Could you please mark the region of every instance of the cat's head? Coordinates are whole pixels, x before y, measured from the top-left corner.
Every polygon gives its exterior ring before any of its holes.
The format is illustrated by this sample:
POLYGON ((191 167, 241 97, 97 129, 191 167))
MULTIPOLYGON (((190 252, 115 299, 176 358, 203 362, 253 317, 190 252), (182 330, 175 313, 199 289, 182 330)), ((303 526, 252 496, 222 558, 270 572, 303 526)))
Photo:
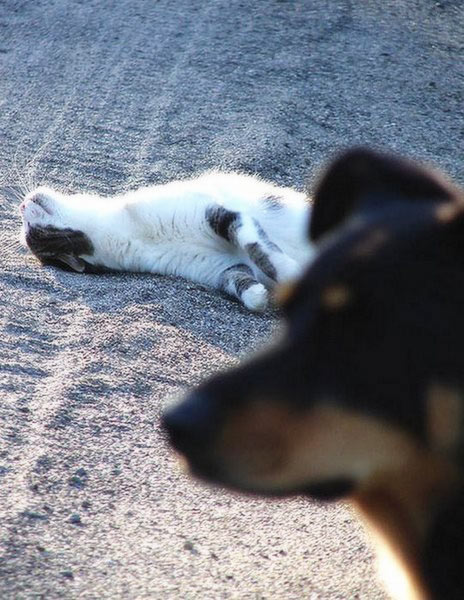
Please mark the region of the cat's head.
POLYGON ((90 258, 94 253, 94 244, 91 238, 92 224, 89 219, 88 213, 85 209, 88 204, 88 198, 68 196, 47 187, 39 187, 28 194, 20 204, 19 209, 22 219, 21 240, 40 261, 45 264, 52 264, 63 268, 81 272, 86 270, 86 261, 84 257, 90 258))

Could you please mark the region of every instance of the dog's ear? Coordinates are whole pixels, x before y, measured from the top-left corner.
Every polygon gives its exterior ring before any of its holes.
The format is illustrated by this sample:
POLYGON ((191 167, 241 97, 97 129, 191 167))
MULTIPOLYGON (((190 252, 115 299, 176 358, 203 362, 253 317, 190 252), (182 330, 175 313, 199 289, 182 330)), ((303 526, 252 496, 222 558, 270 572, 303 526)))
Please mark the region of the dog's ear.
POLYGON ((367 197, 371 198, 377 194, 383 198, 411 200, 451 200, 456 194, 453 186, 437 173, 408 160, 391 155, 383 154, 368 149, 358 148, 344 153, 330 165, 317 186, 315 195, 309 230, 310 239, 315 242, 323 235, 338 226, 361 207, 363 199, 367 197))

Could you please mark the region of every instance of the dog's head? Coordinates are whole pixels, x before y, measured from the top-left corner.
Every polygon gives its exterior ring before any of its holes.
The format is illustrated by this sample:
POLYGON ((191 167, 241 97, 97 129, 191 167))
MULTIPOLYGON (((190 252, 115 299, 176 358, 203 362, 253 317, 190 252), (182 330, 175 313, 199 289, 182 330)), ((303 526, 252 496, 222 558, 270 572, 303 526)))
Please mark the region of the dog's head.
POLYGON ((461 441, 461 396, 464 392, 464 358, 460 358, 464 333, 461 314, 464 306, 464 202, 457 191, 427 171, 405 161, 357 149, 339 158, 323 177, 315 197, 310 232, 318 253, 300 281, 284 292, 282 305, 287 329, 275 347, 237 368, 212 378, 164 415, 165 423, 174 444, 190 461, 193 471, 202 476, 243 489, 269 493, 294 493, 302 490, 331 496, 351 491, 376 472, 390 467, 393 460, 402 463, 417 445, 429 446, 451 454, 459 452, 461 441))
POLYGON ((407 161, 358 149, 340 157, 326 172, 316 193, 309 235, 316 245, 316 256, 299 282, 283 292, 282 306, 286 329, 274 347, 235 369, 219 374, 200 386, 182 402, 165 412, 164 423, 174 447, 186 457, 194 474, 245 491, 269 494, 305 493, 328 500, 350 495, 365 513, 382 522, 390 537, 420 539, 430 526, 429 514, 453 490, 462 467, 464 392, 464 318, 464 200, 459 191, 438 176, 407 161))

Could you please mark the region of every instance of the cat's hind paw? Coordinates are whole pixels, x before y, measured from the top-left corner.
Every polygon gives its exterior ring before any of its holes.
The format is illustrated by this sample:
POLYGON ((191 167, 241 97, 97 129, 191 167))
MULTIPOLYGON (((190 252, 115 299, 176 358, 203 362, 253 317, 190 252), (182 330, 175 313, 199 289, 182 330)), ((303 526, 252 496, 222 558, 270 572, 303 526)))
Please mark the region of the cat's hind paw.
POLYGON ((241 300, 247 309, 256 312, 260 312, 264 311, 267 307, 269 302, 269 297, 268 292, 265 286, 260 283, 256 283, 247 288, 241 295, 241 300))

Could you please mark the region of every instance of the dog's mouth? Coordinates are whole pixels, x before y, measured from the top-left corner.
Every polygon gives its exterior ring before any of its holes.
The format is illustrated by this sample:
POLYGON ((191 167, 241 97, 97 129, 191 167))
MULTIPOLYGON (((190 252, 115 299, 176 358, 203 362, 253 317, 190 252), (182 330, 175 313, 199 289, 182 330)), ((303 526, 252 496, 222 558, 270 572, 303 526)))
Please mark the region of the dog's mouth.
POLYGON ((354 480, 350 478, 337 478, 335 479, 313 483, 303 488, 301 493, 322 501, 333 501, 348 497, 356 490, 356 484, 354 480))
POLYGON ((250 482, 236 474, 232 474, 209 454, 201 454, 197 453, 187 456, 182 453, 182 458, 191 474, 197 478, 209 484, 225 487, 239 492, 272 498, 278 498, 294 496, 306 496, 319 501, 336 501, 350 496, 356 490, 356 482, 350 477, 339 477, 331 479, 315 481, 302 486, 278 487, 268 486, 250 482))
POLYGON ((303 423, 308 417, 300 414, 296 416, 283 405, 257 402, 241 411, 231 412, 220 410, 213 397, 203 394, 193 394, 179 404, 167 410, 163 416, 163 425, 171 444, 184 459, 191 473, 204 481, 242 492, 269 497, 304 495, 320 500, 334 501, 349 495, 354 491, 358 480, 355 470, 350 471, 342 461, 336 468, 332 466, 339 454, 338 448, 326 441, 327 436, 317 433, 319 429, 332 431, 331 423, 320 422, 316 414, 313 418, 316 425, 314 432, 303 423))

